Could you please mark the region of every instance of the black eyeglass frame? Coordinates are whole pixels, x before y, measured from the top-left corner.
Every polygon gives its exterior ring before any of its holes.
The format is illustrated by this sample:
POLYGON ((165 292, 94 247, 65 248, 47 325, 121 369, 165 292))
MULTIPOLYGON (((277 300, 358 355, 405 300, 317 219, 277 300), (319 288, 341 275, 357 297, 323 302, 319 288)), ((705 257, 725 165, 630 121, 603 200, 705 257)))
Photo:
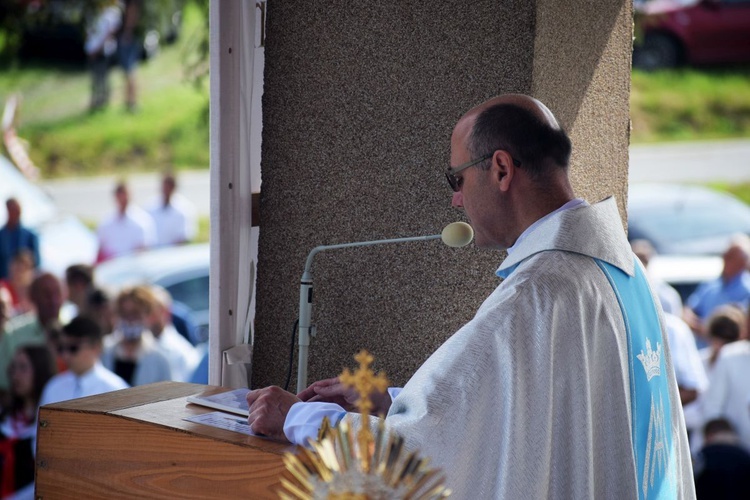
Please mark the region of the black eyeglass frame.
POLYGON ((78 353, 82 346, 83 342, 76 342, 78 343, 62 344, 57 345, 57 351, 59 355, 63 355, 67 351, 71 356, 75 356, 78 353))
MULTIPOLYGON (((461 188, 460 179, 455 177, 456 174, 466 169, 490 158, 495 154, 493 152, 455 167, 448 167, 445 173, 446 178, 450 186, 454 192, 459 192, 461 188)), ((520 168, 522 163, 511 156, 512 161, 516 168, 520 168)))

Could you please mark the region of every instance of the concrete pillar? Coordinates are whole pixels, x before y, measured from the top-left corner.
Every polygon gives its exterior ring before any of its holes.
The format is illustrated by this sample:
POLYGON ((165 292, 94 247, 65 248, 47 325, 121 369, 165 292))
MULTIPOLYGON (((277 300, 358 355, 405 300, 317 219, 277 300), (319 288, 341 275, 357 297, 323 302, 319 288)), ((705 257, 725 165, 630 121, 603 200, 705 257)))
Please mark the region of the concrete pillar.
MULTIPOLYGON (((594 202, 613 193, 623 209, 627 186, 627 150, 629 135, 629 94, 632 24, 631 1, 540 0, 448 2, 440 1, 364 2, 285 0, 268 3, 262 163, 263 178, 253 385, 285 384, 293 325, 298 313, 299 283, 308 251, 318 245, 439 233, 446 223, 463 219, 463 213, 450 207, 451 192, 442 173, 449 162, 449 138, 455 122, 467 109, 494 95, 515 91, 535 95, 552 109, 572 136, 574 147, 572 171, 577 194, 594 202)), ((435 241, 329 251, 318 254, 312 267, 315 291, 312 317, 318 333, 310 349, 309 381, 336 376, 362 347, 370 351, 395 385, 401 385, 440 344, 469 319, 498 282, 494 272, 504 255, 475 248, 450 249, 435 241)))

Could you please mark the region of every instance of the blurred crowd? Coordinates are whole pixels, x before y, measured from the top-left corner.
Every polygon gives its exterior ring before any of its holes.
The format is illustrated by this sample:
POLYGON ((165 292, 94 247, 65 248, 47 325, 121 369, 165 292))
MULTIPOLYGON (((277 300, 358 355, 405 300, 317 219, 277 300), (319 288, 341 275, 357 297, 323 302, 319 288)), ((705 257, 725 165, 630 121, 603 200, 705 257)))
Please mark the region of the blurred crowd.
MULTIPOLYGON (((750 498, 750 336, 750 236, 737 234, 723 254, 723 267, 720 277, 701 284, 683 303, 679 294, 670 286, 651 277, 653 289, 662 304, 674 371, 680 393, 692 453, 698 499, 750 498)), ((648 271, 648 264, 654 252, 652 247, 646 240, 632 241, 633 249, 648 271)))
MULTIPOLYGON (((15 198, 6 200, 7 222, 0 230, 0 498, 33 496, 34 457, 37 410, 42 405, 155 382, 170 381, 207 382, 206 344, 198 344, 197 328, 173 301, 168 291, 161 287, 146 283, 117 290, 96 280, 96 263, 82 263, 69 266, 62 277, 45 271, 40 261, 38 236, 21 223, 21 206, 15 198)), ((99 247, 98 262, 154 247, 187 243, 194 237, 196 226, 194 211, 188 202, 177 195, 175 176, 168 174, 162 178, 160 196, 145 210, 130 204, 127 184, 119 182, 114 189, 115 211, 98 226, 99 247)))

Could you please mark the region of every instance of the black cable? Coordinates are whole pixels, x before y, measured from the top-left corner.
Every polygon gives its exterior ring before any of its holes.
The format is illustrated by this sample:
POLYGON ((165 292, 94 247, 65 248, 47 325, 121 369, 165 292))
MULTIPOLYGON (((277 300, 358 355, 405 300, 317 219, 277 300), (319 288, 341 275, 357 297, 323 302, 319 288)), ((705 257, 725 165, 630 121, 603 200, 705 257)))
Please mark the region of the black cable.
POLYGON ((292 370, 293 364, 294 350, 296 335, 298 328, 299 319, 297 319, 294 324, 292 334, 290 349, 287 378, 284 388, 285 391, 288 391, 289 385, 291 380, 292 370))

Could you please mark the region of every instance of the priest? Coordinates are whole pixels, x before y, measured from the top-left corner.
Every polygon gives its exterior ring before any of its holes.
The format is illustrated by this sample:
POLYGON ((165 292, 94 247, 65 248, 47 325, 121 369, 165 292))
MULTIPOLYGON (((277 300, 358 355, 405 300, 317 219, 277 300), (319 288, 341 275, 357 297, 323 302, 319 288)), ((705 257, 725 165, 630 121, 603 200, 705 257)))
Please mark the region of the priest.
MULTIPOLYGON (((550 110, 535 98, 515 94, 496 97, 468 111, 455 126, 451 140, 451 166, 445 173, 453 193, 452 206, 464 209, 473 226, 478 246, 509 253, 495 273, 503 280, 479 308, 473 319, 456 332, 420 367, 402 390, 390 390, 390 396, 376 400, 377 411, 385 414, 388 427, 404 437, 407 447, 431 458, 431 465, 443 468, 456 498, 693 498, 695 494, 686 433, 661 311, 642 266, 630 249, 614 198, 591 204, 575 196, 568 176, 571 142, 550 110)), ((274 386, 249 392, 249 422, 254 431, 300 444, 315 436, 324 415, 336 424, 351 409, 352 394, 334 378, 313 384, 296 396, 274 386)))

